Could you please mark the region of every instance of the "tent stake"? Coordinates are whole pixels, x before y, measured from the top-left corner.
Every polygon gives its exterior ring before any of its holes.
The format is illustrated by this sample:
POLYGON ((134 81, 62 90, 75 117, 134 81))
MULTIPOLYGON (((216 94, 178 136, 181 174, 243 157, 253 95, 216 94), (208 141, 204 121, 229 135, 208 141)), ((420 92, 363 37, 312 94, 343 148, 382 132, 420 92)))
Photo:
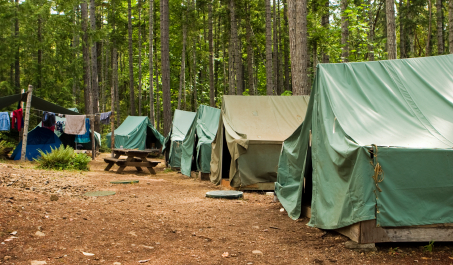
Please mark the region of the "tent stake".
POLYGON ((28 88, 27 102, 26 105, 25 118, 23 131, 22 144, 21 157, 21 161, 25 161, 26 159, 27 135, 28 136, 29 121, 30 111, 32 95, 33 87, 32 85, 29 85, 28 88))

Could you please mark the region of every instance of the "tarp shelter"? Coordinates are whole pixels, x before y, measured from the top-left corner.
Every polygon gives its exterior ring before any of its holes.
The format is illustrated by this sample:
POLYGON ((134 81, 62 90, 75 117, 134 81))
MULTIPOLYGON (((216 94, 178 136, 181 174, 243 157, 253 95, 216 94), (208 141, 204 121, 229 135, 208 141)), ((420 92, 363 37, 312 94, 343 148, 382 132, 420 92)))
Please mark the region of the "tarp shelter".
POLYGON ((168 164, 172 167, 177 168, 181 168, 182 142, 186 136, 195 118, 196 113, 192 112, 184 111, 176 109, 174 113, 173 121, 171 130, 165 139, 164 144, 163 152, 168 151, 168 164))
POLYGON ((194 120, 182 144, 181 169, 181 173, 189 177, 192 170, 196 170, 205 173, 210 173, 211 149, 212 151, 211 144, 216 135, 218 127, 220 115, 220 109, 215 108, 203 105, 200 105, 198 109, 194 120))
MULTIPOLYGON (((147 149, 158 148, 162 147, 163 142, 164 138, 153 126, 147 116, 128 116, 124 121, 114 132, 115 144, 115 148, 134 149, 142 150, 147 149)), ((111 133, 107 133, 107 146, 111 147, 111 133)))
MULTIPOLYGON (((39 149, 45 153, 50 153, 53 149, 60 148, 61 142, 57 135, 55 135, 50 129, 40 127, 36 127, 36 128, 29 132, 27 139, 26 156, 27 160, 33 161, 35 159, 41 156, 39 149)), ((13 152, 11 158, 15 160, 21 160, 22 141, 20 141, 13 152)))
POLYGON ((276 181, 278 160, 283 141, 292 134, 303 121, 307 110, 309 96, 223 96, 221 114, 217 134, 212 146, 211 169, 211 181, 216 184, 220 184, 222 178, 229 179, 231 187, 243 187, 257 183, 276 181))
MULTIPOLYGON (((52 112, 62 114, 76 115, 80 115, 80 113, 70 110, 40 98, 34 95, 32 95, 31 103, 31 107, 39 110, 52 112)), ((2 97, 0 99, 0 109, 2 109, 9 106, 13 104, 16 104, 21 101, 27 102, 27 93, 23 93, 25 94, 19 94, 2 97)))
POLYGON ((376 227, 393 227, 448 223, 453 223, 453 118, 453 55, 432 57, 370 62, 331 64, 318 64, 307 114, 304 123, 284 143, 279 163, 278 178, 275 188, 277 196, 292 219, 300 217, 302 204, 311 204, 311 215, 310 226, 326 229, 336 229, 363 221, 376 219, 376 227))

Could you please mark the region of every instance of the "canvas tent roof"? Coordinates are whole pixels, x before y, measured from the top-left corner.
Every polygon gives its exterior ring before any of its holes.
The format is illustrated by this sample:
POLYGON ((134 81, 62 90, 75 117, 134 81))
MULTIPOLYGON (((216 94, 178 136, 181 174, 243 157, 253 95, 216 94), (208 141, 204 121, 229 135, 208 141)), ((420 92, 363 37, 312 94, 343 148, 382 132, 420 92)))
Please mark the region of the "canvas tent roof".
MULTIPOLYGON (((80 113, 70 110, 50 102, 33 95, 32 98, 31 103, 31 107, 41 110, 46 111, 63 114, 76 115, 80 115, 80 113)), ((26 102, 27 94, 28 93, 23 93, 25 94, 19 94, 2 97, 0 99, 0 109, 2 109, 11 105, 18 102, 22 101, 26 102)))
POLYGON ((453 162, 453 123, 451 118, 453 113, 453 55, 432 57, 372 62, 333 64, 318 64, 316 76, 306 118, 302 126, 285 141, 280 157, 277 182, 275 188, 277 196, 291 218, 295 219, 300 216, 304 181, 313 187, 304 187, 312 192, 311 205, 311 226, 327 229, 341 228, 362 221, 376 219, 378 226, 406 226, 453 222, 453 173, 450 166, 453 162), (374 170, 379 162, 383 173, 373 180, 374 170), (310 130, 312 134, 310 147, 310 130))
POLYGON ((196 169, 201 172, 206 173, 210 173, 211 149, 211 144, 216 135, 218 127, 220 115, 220 109, 210 107, 204 105, 200 105, 197 111, 196 116, 184 140, 182 145, 181 168, 181 173, 189 177, 192 167, 192 158, 194 158, 196 162, 196 169))
MULTIPOLYGON (((115 135, 115 148, 120 148, 122 145, 124 149, 136 149, 143 150, 147 148, 147 139, 149 142, 152 137, 152 142, 156 143, 156 147, 159 148, 163 143, 164 138, 153 126, 149 120, 149 118, 145 116, 128 116, 118 128, 114 131, 115 135)), ((107 146, 111 146, 111 133, 107 133, 107 146)))
POLYGON ((168 157, 170 166, 177 168, 181 167, 181 156, 182 152, 181 148, 182 146, 182 142, 186 136, 195 118, 196 113, 192 112, 184 111, 176 109, 174 113, 173 121, 171 130, 165 139, 164 143, 164 147, 162 152, 169 148, 169 155, 168 157))
POLYGON ((273 182, 276 178, 277 164, 282 142, 302 123, 307 110, 309 96, 224 96, 223 100, 219 125, 216 138, 213 142, 211 164, 211 181, 219 185, 223 174, 229 174, 230 184, 233 187, 245 186, 261 182, 273 182), (232 163, 228 166, 229 161, 225 161, 223 148, 228 148, 232 163), (224 146, 224 137, 226 141, 224 146))

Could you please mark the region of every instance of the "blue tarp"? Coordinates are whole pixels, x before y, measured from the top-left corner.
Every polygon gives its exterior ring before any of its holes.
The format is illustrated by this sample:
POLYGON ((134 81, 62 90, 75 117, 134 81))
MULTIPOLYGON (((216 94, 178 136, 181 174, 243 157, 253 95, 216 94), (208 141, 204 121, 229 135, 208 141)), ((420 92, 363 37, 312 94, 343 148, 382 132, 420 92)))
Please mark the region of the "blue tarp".
MULTIPOLYGON (((33 159, 40 157, 39 149, 44 152, 47 153, 51 152, 51 149, 60 148, 61 142, 57 135, 49 129, 41 127, 37 127, 29 132, 27 137, 26 158, 28 160, 33 161, 33 159)), ((16 147, 11 157, 15 160, 20 160, 21 158, 22 140, 16 147)))

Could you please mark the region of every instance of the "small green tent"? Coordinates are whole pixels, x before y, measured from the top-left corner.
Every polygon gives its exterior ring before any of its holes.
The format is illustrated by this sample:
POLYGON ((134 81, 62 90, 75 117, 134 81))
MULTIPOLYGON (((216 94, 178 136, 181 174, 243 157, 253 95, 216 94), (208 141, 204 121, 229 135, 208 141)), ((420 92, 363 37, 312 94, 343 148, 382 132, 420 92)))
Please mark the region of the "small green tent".
POLYGON ((257 183, 276 182, 278 160, 283 141, 294 132, 303 121, 307 108, 309 96, 223 96, 221 113, 218 130, 215 139, 212 144, 211 169, 210 180, 216 184, 220 184, 222 178, 229 179, 231 187, 245 187, 257 183))
POLYGON ((218 127, 220 115, 220 109, 210 107, 204 105, 200 105, 197 111, 196 116, 182 144, 181 169, 181 173, 189 177, 191 170, 197 170, 203 173, 210 173, 211 149, 211 144, 216 135, 218 127))
MULTIPOLYGON (((114 131, 115 143, 115 148, 121 148, 121 146, 125 149, 136 149, 141 150, 155 148, 161 148, 164 140, 163 136, 154 128, 147 116, 128 116, 120 126, 114 131)), ((110 147, 111 145, 111 132, 107 136, 107 146, 110 147)))
POLYGON ((181 166, 182 142, 186 136, 195 118, 196 113, 192 112, 184 111, 176 109, 174 113, 173 121, 171 130, 167 136, 164 141, 164 147, 162 152, 168 151, 168 164, 172 167, 176 168, 180 168, 181 166))
POLYGON ((447 223, 453 223, 453 120, 453 55, 371 62, 331 64, 318 64, 316 76, 311 94, 308 111, 304 123, 284 143, 279 162, 278 179, 275 185, 276 194, 291 218, 296 219, 300 216, 302 204, 311 205, 311 215, 310 226, 326 229, 337 229, 363 221, 376 219, 377 227, 395 227, 447 223))

